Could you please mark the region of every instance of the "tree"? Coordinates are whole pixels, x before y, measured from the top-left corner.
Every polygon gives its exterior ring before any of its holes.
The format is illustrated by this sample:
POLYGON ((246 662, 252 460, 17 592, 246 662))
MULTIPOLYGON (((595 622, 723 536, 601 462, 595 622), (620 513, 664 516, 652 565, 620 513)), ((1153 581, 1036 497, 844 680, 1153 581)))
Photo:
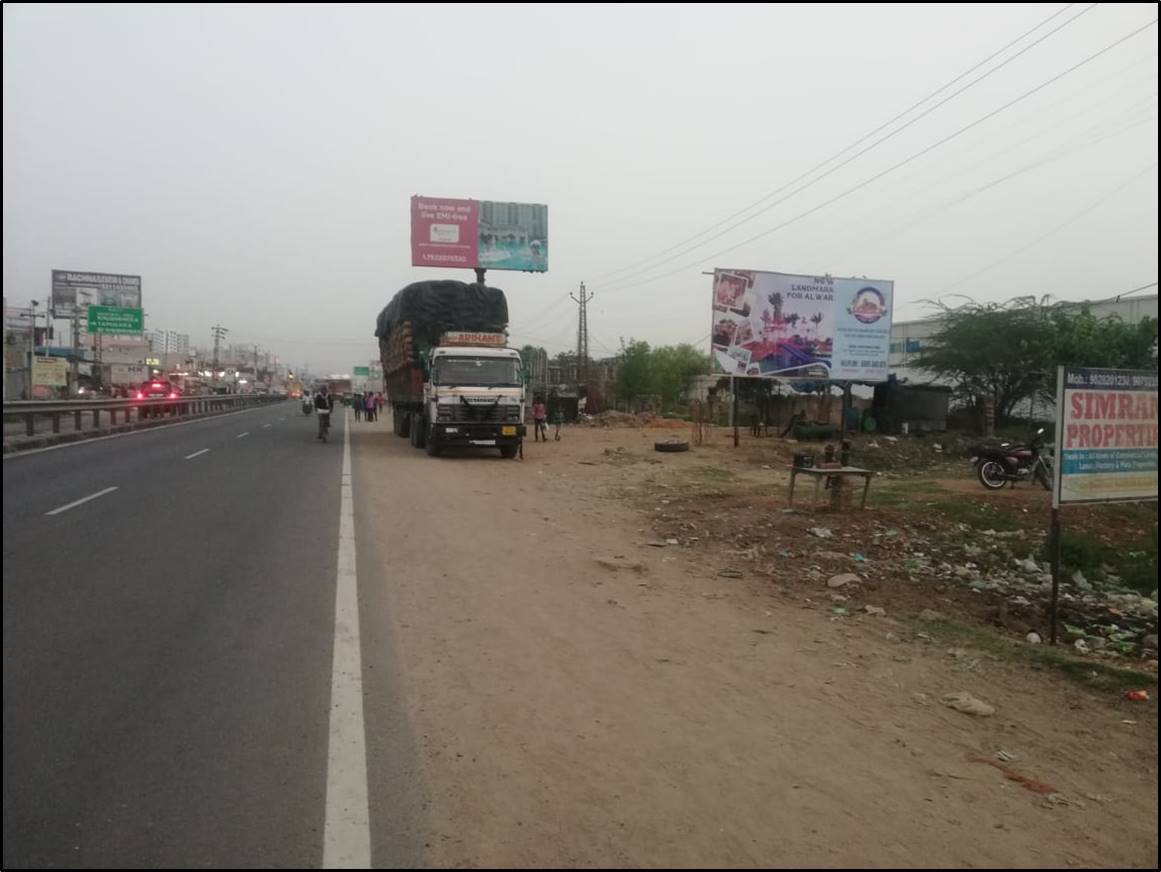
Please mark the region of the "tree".
POLYGON ((1054 397, 1057 365, 1128 368, 1156 368, 1156 361, 1151 352, 1157 335, 1157 319, 1145 319, 1137 325, 1128 325, 1116 317, 1097 319, 1086 306, 1051 303, 1048 298, 1021 297, 1002 304, 980 304, 971 302, 955 308, 944 306, 943 325, 921 351, 914 366, 931 371, 953 382, 962 399, 992 398, 998 416, 1008 418, 1020 402, 1034 396, 1054 397))
POLYGON ((631 401, 633 397, 653 393, 653 379, 651 363, 652 352, 648 343, 631 339, 627 343, 622 337, 617 374, 617 392, 622 401, 631 401))
POLYGON ((689 344, 651 348, 647 342, 622 339, 619 357, 617 380, 618 395, 622 400, 631 401, 635 396, 656 395, 661 397, 663 405, 671 408, 681 403, 690 381, 694 376, 708 372, 710 367, 709 357, 689 344))

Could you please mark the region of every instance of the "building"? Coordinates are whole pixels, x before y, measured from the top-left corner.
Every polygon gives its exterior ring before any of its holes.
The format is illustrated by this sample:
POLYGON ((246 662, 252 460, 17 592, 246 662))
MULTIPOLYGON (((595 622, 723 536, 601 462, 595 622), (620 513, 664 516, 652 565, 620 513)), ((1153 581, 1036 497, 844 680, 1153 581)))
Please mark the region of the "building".
POLYGON ((175 331, 158 329, 145 332, 145 339, 149 346, 151 357, 159 358, 170 355, 185 357, 190 355, 191 347, 189 335, 175 331))
MULTIPOLYGON (((892 324, 889 365, 893 369, 909 368, 927 341, 938 332, 942 325, 942 317, 908 321, 892 324)), ((1087 303, 1094 315, 1099 318, 1117 316, 1127 323, 1134 324, 1148 317, 1156 319, 1158 315, 1158 294, 1121 299, 1117 298, 1087 303)), ((1066 303, 1067 306, 1082 306, 1086 303, 1066 303)))

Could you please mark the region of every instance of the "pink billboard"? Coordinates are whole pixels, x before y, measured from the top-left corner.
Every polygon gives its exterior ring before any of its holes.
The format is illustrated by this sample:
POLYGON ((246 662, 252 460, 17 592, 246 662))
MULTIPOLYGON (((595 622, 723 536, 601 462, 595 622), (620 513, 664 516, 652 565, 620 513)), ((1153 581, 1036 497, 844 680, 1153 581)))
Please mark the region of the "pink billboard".
POLYGON ((547 272, 548 249, 547 226, 547 206, 540 204, 470 200, 413 196, 412 201, 412 266, 473 268, 533 272, 547 272))
POLYGON ((479 217, 478 202, 470 200, 420 197, 416 196, 411 199, 411 231, 412 266, 475 268, 478 261, 479 217))

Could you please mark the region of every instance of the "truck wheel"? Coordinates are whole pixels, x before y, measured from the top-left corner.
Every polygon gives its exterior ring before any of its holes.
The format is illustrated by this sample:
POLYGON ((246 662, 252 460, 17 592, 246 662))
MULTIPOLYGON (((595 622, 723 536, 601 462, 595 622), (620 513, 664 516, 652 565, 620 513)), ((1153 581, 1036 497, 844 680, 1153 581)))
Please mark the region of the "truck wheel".
POLYGON ((500 450, 501 456, 505 459, 514 459, 517 455, 519 445, 512 444, 514 445, 504 445, 500 446, 500 450))
POLYGON ((410 414, 397 410, 394 412, 396 423, 396 432, 398 436, 405 438, 409 437, 409 432, 410 414))
POLYGON ((415 448, 424 449, 427 444, 427 438, 426 425, 421 415, 413 415, 410 424, 411 432, 413 435, 415 448))

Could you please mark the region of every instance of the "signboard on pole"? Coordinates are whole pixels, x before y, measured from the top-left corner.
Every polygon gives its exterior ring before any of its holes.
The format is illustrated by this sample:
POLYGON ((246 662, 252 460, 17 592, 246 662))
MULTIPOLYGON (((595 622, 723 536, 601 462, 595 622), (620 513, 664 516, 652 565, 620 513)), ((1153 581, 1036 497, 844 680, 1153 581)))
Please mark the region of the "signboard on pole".
POLYGON ((734 376, 804 377, 873 382, 886 380, 893 299, 893 281, 788 274, 760 271, 719 269, 714 274, 711 335, 713 371, 734 376))
POLYGON ((1070 503, 1157 500, 1158 418, 1158 377, 1156 372, 1146 371, 1059 367, 1056 412, 1056 463, 1053 492, 1053 508, 1070 503))
POLYGON ((67 383, 67 363, 63 358, 41 357, 33 357, 33 386, 45 386, 51 388, 64 387, 67 383))
POLYGON ((95 305, 128 308, 138 308, 142 307, 141 276, 130 275, 52 270, 52 308, 56 317, 69 318, 76 314, 83 314, 86 306, 95 305))
POLYGON ((143 331, 143 310, 138 308, 96 305, 90 305, 88 309, 88 332, 98 334, 120 335, 124 334, 139 333, 143 331))
POLYGON ((473 268, 537 272, 547 271, 548 245, 547 206, 542 204, 514 203, 414 196, 411 200, 411 242, 413 266, 473 268))
POLYGON ((353 366, 353 376, 365 378, 370 376, 370 368, 366 366, 353 366))

